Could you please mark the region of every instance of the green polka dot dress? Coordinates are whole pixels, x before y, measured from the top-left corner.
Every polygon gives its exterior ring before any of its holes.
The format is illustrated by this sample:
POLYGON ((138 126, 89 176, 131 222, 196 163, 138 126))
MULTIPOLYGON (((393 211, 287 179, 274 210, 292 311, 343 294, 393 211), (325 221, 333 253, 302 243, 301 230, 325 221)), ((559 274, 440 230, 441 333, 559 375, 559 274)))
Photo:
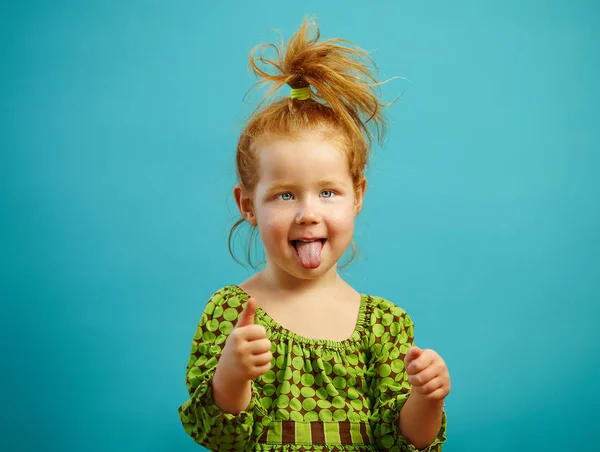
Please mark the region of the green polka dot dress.
MULTIPOLYGON (((186 383, 190 397, 178 410, 185 430, 197 443, 214 451, 417 451, 400 434, 397 421, 400 411, 411 389, 404 368, 404 357, 413 340, 413 324, 406 312, 389 301, 377 297, 362 295, 358 324, 351 337, 340 342, 304 338, 284 329, 259 308, 255 321, 265 327, 272 345, 273 361, 271 370, 252 383, 252 399, 247 409, 237 415, 222 412, 213 400, 211 381, 227 337, 245 306, 248 296, 239 286, 228 286, 214 293, 205 308, 193 339, 191 355, 187 366, 186 383)), ((439 452, 445 439, 446 417, 444 412, 442 426, 436 438, 426 451, 439 452)))

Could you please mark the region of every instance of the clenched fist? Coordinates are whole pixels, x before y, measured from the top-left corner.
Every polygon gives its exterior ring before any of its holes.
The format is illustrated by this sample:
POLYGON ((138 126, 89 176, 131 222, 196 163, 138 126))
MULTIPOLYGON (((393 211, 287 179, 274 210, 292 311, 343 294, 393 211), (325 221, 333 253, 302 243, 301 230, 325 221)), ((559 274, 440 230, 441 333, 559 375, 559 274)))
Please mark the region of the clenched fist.
POLYGON ((264 326, 254 324, 254 319, 256 312, 256 300, 252 297, 248 299, 247 304, 238 321, 227 340, 217 367, 217 372, 227 376, 228 381, 242 383, 251 381, 270 370, 272 357, 271 344, 266 334, 264 326))
POLYGON ((414 392, 430 400, 442 400, 450 393, 450 378, 448 370, 444 361, 435 351, 428 349, 422 350, 415 346, 409 349, 405 358, 405 369, 408 375, 408 380, 411 384, 414 392))

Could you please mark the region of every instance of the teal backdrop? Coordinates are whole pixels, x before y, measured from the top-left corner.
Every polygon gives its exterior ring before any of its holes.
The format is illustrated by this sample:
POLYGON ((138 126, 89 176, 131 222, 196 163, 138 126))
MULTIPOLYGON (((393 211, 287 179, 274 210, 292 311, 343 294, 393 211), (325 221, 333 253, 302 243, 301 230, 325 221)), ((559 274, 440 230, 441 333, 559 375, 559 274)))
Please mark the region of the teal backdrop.
POLYGON ((450 368, 453 390, 447 399, 448 431, 447 452, 598 450, 600 274, 600 79, 600 5, 596 0, 418 1, 230 1, 2 1, 0 10, 0 226, 1 449, 7 451, 50 451, 73 452, 139 451, 160 452, 200 450, 182 430, 176 408, 187 398, 183 376, 196 324, 209 296, 219 287, 246 279, 251 272, 234 263, 227 252, 227 234, 237 214, 230 194, 235 180, 233 161, 240 122, 250 110, 242 99, 254 80, 247 72, 247 54, 254 44, 277 40, 276 28, 288 39, 307 13, 317 15, 324 37, 344 37, 372 51, 382 78, 402 76, 384 87, 385 99, 402 98, 389 109, 389 136, 376 151, 369 173, 369 189, 355 234, 361 257, 343 273, 359 291, 387 297, 407 310, 415 320, 417 344, 440 352, 450 368))

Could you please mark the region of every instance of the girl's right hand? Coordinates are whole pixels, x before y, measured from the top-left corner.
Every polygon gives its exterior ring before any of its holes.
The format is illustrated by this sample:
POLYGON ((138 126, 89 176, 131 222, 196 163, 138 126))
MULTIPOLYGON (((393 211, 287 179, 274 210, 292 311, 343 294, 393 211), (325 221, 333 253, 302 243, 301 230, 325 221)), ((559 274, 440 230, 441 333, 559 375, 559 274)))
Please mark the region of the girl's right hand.
POLYGON ((234 328, 230 333, 215 372, 233 384, 249 382, 264 374, 270 370, 272 357, 271 348, 271 343, 267 337, 265 328, 261 325, 254 324, 257 304, 255 299, 250 297, 234 328))

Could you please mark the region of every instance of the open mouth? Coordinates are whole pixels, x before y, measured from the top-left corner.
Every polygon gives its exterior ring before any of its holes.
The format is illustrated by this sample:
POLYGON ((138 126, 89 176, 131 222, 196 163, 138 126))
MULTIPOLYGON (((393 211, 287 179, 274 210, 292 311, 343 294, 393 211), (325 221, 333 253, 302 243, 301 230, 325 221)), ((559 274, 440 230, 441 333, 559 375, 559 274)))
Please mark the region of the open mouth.
POLYGON ((316 239, 314 240, 294 240, 290 241, 291 246, 295 249, 298 260, 303 267, 307 269, 313 269, 319 267, 321 260, 321 256, 323 248, 326 242, 326 239, 316 239))
POLYGON ((291 240, 290 242, 293 247, 297 249, 297 245, 300 244, 305 243, 320 242, 323 246, 326 240, 327 239, 316 239, 314 240, 291 240))

